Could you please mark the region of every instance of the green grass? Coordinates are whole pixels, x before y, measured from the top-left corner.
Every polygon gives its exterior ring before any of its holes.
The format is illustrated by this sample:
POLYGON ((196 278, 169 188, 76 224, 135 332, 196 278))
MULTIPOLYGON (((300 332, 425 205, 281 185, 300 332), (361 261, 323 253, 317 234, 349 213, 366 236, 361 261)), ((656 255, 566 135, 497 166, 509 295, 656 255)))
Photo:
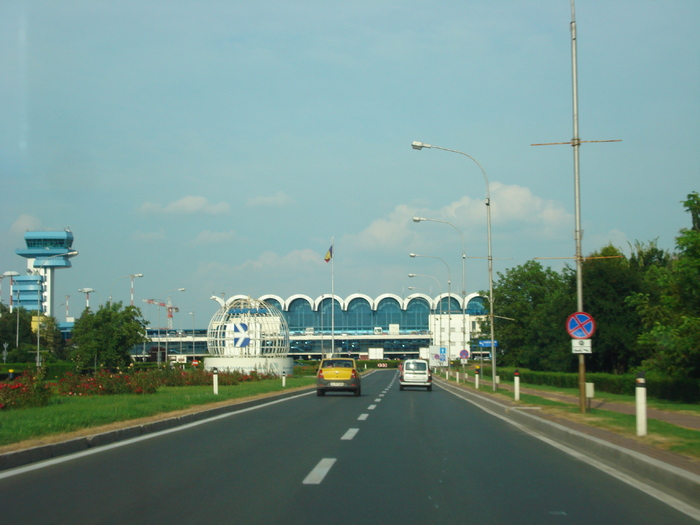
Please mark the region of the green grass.
POLYGON ((55 396, 50 404, 44 407, 10 410, 0 412, 0 446, 8 445, 31 439, 41 438, 134 419, 143 418, 223 401, 282 391, 314 384, 315 377, 288 377, 284 389, 279 379, 250 382, 245 382, 235 386, 219 386, 219 395, 214 395, 212 386, 178 387, 161 387, 156 394, 77 397, 65 397, 55 396))
MULTIPOLYGON (((573 404, 536 395, 520 393, 520 402, 525 406, 539 406, 548 412, 582 424, 610 431, 655 447, 698 459, 700 459, 700 431, 685 428, 667 422, 654 419, 647 419, 647 436, 641 437, 636 436, 636 416, 600 409, 591 409, 585 414, 581 414, 577 399, 573 404)), ((668 410, 685 410, 696 413, 700 411, 698 406, 649 399, 648 406, 668 410)), ((562 393, 578 396, 578 390, 537 385, 533 386, 520 385, 547 393, 562 393)), ((613 402, 627 402, 634 405, 634 397, 606 393, 595 398, 613 402)), ((511 390, 501 389, 495 394, 513 400, 515 395, 511 390)), ((493 394, 490 381, 484 393, 493 394)), ((474 384, 468 384, 472 389, 474 384)))
MULTIPOLYGON (((647 406, 650 408, 656 408, 662 410, 683 411, 692 412, 700 415, 700 404, 690 404, 647 397, 647 406)), ((526 388, 544 392, 559 393, 574 396, 578 399, 579 391, 577 388, 569 388, 557 387, 546 385, 534 385, 520 382, 521 389, 526 388)), ((608 393, 596 390, 594 400, 612 402, 627 403, 631 405, 635 405, 635 397, 633 396, 608 393)), ((490 375, 480 379, 481 389, 488 388, 488 391, 492 391, 492 379, 490 375)), ((513 386, 514 382, 501 380, 499 384, 513 386)), ((471 379, 474 377, 473 371, 469 371, 471 379)), ((473 382, 468 384, 473 387, 473 382)), ((449 381, 454 382, 453 377, 449 381)), ((444 380, 444 375, 440 375, 444 380)))

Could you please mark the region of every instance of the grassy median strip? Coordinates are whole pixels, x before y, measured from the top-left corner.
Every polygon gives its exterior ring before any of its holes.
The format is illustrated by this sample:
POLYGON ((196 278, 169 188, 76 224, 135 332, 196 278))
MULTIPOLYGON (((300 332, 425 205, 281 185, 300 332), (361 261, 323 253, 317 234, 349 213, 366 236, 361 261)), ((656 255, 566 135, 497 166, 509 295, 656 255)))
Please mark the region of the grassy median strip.
POLYGON ((0 447, 28 440, 59 434, 63 434, 106 425, 189 409, 200 406, 262 395, 312 385, 315 381, 315 377, 288 377, 284 388, 280 379, 272 379, 254 382, 244 382, 234 386, 219 386, 219 394, 214 396, 212 386, 169 387, 160 387, 156 394, 71 397, 53 397, 49 406, 4 411, 0 412, 0 447))
MULTIPOLYGON (((641 437, 636 436, 636 416, 602 409, 591 409, 585 414, 581 414, 577 403, 569 403, 531 394, 520 394, 520 403, 524 406, 539 406, 544 411, 556 416, 575 422, 613 432, 651 446, 697 459, 700 459, 700 431, 685 428, 667 422, 649 418, 647 422, 647 436, 641 437)), ((669 410, 671 405, 676 410, 697 413, 700 409, 695 405, 686 405, 678 403, 661 402, 657 400, 648 404, 652 407, 669 410)), ((544 393, 578 395, 578 390, 547 387, 533 387, 544 393)), ((608 401, 634 403, 634 399, 629 396, 606 394, 600 397, 608 401)), ((501 389, 496 393, 492 392, 489 387, 481 390, 486 394, 501 396, 513 400, 514 396, 513 390, 501 389)), ((474 384, 468 384, 472 389, 474 384)))

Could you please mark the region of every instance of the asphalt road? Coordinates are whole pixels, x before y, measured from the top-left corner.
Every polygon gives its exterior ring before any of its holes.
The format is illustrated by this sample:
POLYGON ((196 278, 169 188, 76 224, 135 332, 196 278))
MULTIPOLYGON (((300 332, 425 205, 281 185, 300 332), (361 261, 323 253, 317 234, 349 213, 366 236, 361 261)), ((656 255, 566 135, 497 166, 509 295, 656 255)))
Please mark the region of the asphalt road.
POLYGON ((396 371, 378 371, 363 378, 363 395, 357 398, 345 393, 317 397, 314 392, 226 415, 206 422, 27 467, 0 473, 0 523, 107 523, 192 524, 202 523, 269 524, 425 524, 429 523, 520 524, 682 524, 698 522, 666 504, 492 416, 440 388, 399 391, 396 371))

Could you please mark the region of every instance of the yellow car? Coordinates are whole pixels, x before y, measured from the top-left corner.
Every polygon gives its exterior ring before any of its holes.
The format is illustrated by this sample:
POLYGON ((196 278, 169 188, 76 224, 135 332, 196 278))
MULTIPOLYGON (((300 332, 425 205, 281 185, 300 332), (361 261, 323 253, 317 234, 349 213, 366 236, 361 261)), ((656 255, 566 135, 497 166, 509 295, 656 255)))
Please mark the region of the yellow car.
POLYGON ((352 391, 356 397, 361 395, 361 380, 360 375, 356 368, 355 360, 351 358, 329 358, 321 361, 317 375, 316 384, 318 396, 324 396, 327 391, 352 391))

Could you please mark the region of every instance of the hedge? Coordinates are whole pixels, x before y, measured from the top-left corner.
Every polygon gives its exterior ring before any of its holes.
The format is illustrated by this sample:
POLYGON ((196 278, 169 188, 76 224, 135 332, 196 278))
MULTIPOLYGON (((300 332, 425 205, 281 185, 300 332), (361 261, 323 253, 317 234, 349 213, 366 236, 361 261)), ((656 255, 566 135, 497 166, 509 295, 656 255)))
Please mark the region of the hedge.
MULTIPOLYGON (((700 402, 700 380, 689 378, 675 378, 667 377, 656 374, 648 374, 646 378, 647 395, 656 399, 690 403, 700 402)), ((594 383, 596 391, 631 396, 635 395, 636 381, 636 374, 617 375, 601 373, 586 373, 586 381, 594 383)), ((578 388, 578 373, 540 372, 519 368, 521 383, 536 385, 544 385, 561 388, 578 388)), ((513 381, 515 368, 498 368, 498 375, 502 380, 513 381)), ((484 375, 491 375, 491 367, 484 366, 484 375)))

